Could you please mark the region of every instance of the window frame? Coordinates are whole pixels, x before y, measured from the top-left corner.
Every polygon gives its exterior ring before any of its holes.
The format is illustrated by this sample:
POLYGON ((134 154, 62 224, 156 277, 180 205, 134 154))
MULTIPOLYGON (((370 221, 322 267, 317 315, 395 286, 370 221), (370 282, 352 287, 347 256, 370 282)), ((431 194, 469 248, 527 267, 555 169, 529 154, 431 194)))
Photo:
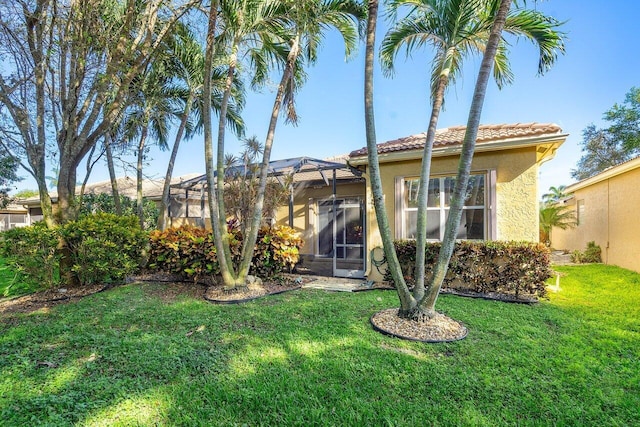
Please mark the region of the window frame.
MULTIPOLYGON (((484 176, 484 205, 471 205, 463 207, 463 211, 474 209, 482 209, 484 226, 483 231, 483 239, 467 239, 469 240, 484 241, 495 240, 497 234, 496 229, 495 207, 496 203, 496 173, 495 169, 471 171, 471 176, 484 176)), ((411 208, 405 206, 406 202, 406 188, 405 184, 406 180, 420 179, 415 175, 395 176, 395 235, 396 239, 414 239, 407 236, 407 212, 417 211, 417 207, 411 208)), ((439 202, 439 206, 435 207, 427 207, 427 211, 438 211, 440 215, 440 226, 439 239, 431 239, 427 238, 427 241, 434 242, 441 241, 443 237, 447 214, 450 208, 444 202, 445 179, 450 178, 455 179, 456 173, 433 174, 429 179, 440 179, 439 188, 442 195, 439 202)), ((468 240, 466 239, 456 239, 459 240, 468 240)))

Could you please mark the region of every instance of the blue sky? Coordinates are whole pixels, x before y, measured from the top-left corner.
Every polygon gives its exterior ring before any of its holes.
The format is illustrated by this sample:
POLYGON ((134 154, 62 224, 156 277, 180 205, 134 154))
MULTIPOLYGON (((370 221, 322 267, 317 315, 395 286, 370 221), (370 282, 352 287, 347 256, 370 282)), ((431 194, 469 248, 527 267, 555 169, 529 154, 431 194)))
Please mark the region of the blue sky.
MULTIPOLYGON (((512 44, 510 57, 516 81, 499 91, 492 81, 487 95, 481 123, 551 122, 558 124, 569 136, 555 158, 541 167, 539 188, 542 193, 550 186, 571 183, 570 173, 580 156, 581 131, 590 123, 602 124, 602 114, 616 102, 622 102, 626 93, 631 87, 640 85, 640 33, 636 30, 640 7, 634 0, 602 1, 551 0, 528 5, 566 22, 564 29, 568 34, 566 53, 549 72, 537 77, 537 53, 532 44, 524 40, 512 44)), ((307 82, 298 94, 297 103, 300 120, 297 128, 279 121, 273 150, 272 159, 302 156, 322 158, 349 152, 365 145, 363 115, 363 45, 356 56, 346 62, 339 35, 329 34, 320 53, 317 65, 309 70, 307 82)), ((395 76, 391 78, 376 74, 375 89, 377 136, 380 142, 425 131, 430 113, 428 92, 431 51, 425 50, 413 54, 411 58, 398 57, 395 76)), ((447 92, 445 109, 440 117, 439 127, 465 125, 480 58, 470 59, 458 83, 447 92)), ((249 93, 243 116, 247 124, 247 136, 256 135, 260 140, 264 140, 274 96, 275 84, 259 93, 249 93)), ((204 171, 202 137, 183 142, 174 176, 204 171)), ((169 155, 153 149, 145 174, 157 177, 164 176, 169 155)), ((91 182, 107 179, 106 165, 97 164, 91 182)), ((226 151, 232 153, 240 152, 239 141, 229 132, 226 151)), ((19 188, 36 188, 30 179, 19 184, 19 188)), ((378 43, 386 30, 387 24, 381 19, 378 43)), ((135 175, 130 169, 126 174, 135 175)))

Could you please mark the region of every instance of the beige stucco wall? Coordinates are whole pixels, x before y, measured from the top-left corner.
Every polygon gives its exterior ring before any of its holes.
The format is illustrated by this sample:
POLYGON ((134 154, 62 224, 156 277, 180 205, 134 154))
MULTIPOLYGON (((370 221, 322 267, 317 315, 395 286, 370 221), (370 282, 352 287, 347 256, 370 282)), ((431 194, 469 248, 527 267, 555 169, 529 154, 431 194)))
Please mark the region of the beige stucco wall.
POLYGON ((640 167, 622 174, 594 184, 575 191, 571 206, 575 211, 578 200, 584 200, 584 214, 580 219, 580 224, 573 229, 563 230, 553 228, 551 236, 552 245, 555 249, 578 250, 584 250, 588 241, 595 241, 602 249, 603 262, 640 272, 640 221, 638 221, 640 209, 640 167))
MULTIPOLYGON (((495 239, 502 240, 537 241, 539 224, 537 193, 537 176, 538 170, 535 147, 515 150, 506 150, 489 153, 479 153, 475 155, 472 165, 472 171, 480 173, 495 170, 496 206, 489 209, 488 222, 495 221, 495 239)), ((396 177, 404 177, 419 176, 421 160, 406 161, 381 164, 381 175, 385 197, 385 203, 393 236, 396 237, 395 212, 395 187, 396 177)), ((368 250, 382 245, 376 220, 371 193, 367 186, 367 238, 368 250)), ((454 176, 457 171, 459 156, 435 157, 432 163, 432 176, 440 175, 454 176)), ((381 280, 380 273, 374 268, 370 268, 368 274, 370 280, 381 280)))

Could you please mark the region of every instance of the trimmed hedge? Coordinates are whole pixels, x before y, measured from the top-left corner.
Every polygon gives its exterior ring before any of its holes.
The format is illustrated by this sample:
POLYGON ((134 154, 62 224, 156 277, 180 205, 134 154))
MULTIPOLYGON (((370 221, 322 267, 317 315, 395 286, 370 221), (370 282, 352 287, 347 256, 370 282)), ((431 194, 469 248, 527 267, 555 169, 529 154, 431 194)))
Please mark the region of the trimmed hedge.
MULTIPOLYGON (((218 276, 220 272, 217 260, 212 231, 186 225, 177 228, 173 228, 163 231, 154 231, 150 233, 149 269, 171 273, 182 274, 191 277, 196 281, 203 275, 218 276)), ((283 272, 291 270, 299 260, 299 248, 304 244, 296 231, 286 226, 277 226, 273 227, 264 227, 259 231, 254 252, 254 257, 249 273, 264 278, 271 278, 283 272)), ((242 245, 242 235, 233 227, 230 231, 230 244, 233 262, 237 264, 240 258, 242 245)))
MULTIPOLYGON (((543 298, 546 294, 545 281, 552 276, 549 250, 545 245, 537 243, 492 241, 482 242, 461 241, 456 244, 444 282, 443 287, 463 292, 488 293, 497 293, 519 297, 521 294, 536 295, 543 298)), ((414 240, 401 240, 394 243, 405 279, 409 284, 413 284, 416 248, 414 240)), ((436 263, 441 244, 436 242, 426 244, 426 280, 430 279, 433 268, 436 263)), ((385 280, 393 282, 388 270, 385 274, 385 280)))
POLYGON ((66 242, 71 260, 71 269, 82 285, 123 282, 126 276, 137 270, 141 264, 145 248, 148 241, 146 233, 141 229, 135 216, 121 216, 105 213, 99 213, 84 216, 77 220, 49 229, 42 221, 31 226, 11 229, 2 233, 2 255, 23 274, 27 280, 40 284, 44 289, 58 285, 60 280, 58 267, 62 257, 59 247, 62 239, 66 242))

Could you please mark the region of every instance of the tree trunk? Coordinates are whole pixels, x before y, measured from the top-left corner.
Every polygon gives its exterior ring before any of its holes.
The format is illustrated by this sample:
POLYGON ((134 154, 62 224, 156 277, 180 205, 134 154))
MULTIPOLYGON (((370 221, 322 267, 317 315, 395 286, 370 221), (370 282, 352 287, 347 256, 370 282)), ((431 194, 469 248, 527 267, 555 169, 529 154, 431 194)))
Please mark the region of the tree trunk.
POLYGON ((136 188, 137 214, 139 219, 140 226, 144 229, 144 220, 143 197, 142 180, 143 182, 143 163, 145 144, 146 144, 147 132, 148 132, 146 126, 145 126, 142 131, 141 137, 137 149, 137 164, 136 173, 137 171, 136 188))
POLYGON ((224 91, 219 114, 217 150, 217 173, 216 188, 218 216, 219 225, 222 239, 223 253, 218 252, 218 258, 224 256, 226 264, 230 266, 230 273, 234 278, 232 283, 225 283, 225 291, 231 291, 239 285, 245 286, 246 275, 243 277, 236 272, 233 264, 230 247, 230 238, 226 223, 226 212, 224 200, 225 176, 225 135, 228 104, 230 97, 233 83, 236 64, 236 55, 237 47, 235 44, 232 48, 224 91))
POLYGON ((286 88, 293 76, 294 67, 300 51, 300 37, 296 36, 292 41, 288 55, 286 65, 278 89, 274 103, 264 147, 263 156, 260 168, 257 195, 253 208, 248 230, 243 230, 243 245, 240 263, 238 270, 238 278, 244 281, 248 273, 252 258, 262 217, 268 174, 269 163, 278 119, 286 88))
MULTIPOLYGON (((211 94, 211 75, 213 64, 214 48, 218 1, 213 1, 210 7, 206 40, 206 46, 204 67, 203 102, 203 117, 204 139, 205 165, 207 180, 207 187, 209 210, 210 208, 211 222, 218 263, 225 286, 235 287, 235 276, 233 273, 233 266, 228 263, 225 256, 219 256, 219 254, 224 254, 224 249, 222 237, 223 230, 220 225, 220 216, 218 215, 214 175, 213 158, 213 135, 211 115, 211 107, 212 103, 211 94)), ((223 231, 226 233, 226 224, 223 231)))
POLYGON ((115 210, 116 215, 122 215, 122 209, 118 187, 117 178, 114 165, 112 149, 112 137, 110 133, 106 133, 105 138, 105 148, 109 173, 110 178, 115 210))
POLYGON ((377 24, 378 6, 378 0, 368 0, 368 19, 366 33, 366 44, 364 82, 364 97, 366 134, 370 182, 376 216, 379 230, 387 263, 387 267, 390 271, 400 300, 400 313, 406 313, 415 308, 416 302, 408 288, 404 279, 394 246, 387 214, 384 202, 377 150, 375 125, 373 73, 374 67, 375 33, 377 24))
POLYGON ((158 227, 161 230, 165 230, 167 227, 169 219, 170 197, 170 188, 172 177, 172 175, 180 144, 185 130, 189 115, 191 114, 191 105, 193 102, 193 93, 190 92, 186 102, 184 111, 183 111, 179 127, 175 138, 164 181, 160 210, 160 215, 158 227))
POLYGON ((413 294, 414 298, 418 301, 424 297, 425 289, 425 258, 427 226, 428 189, 429 185, 431 163, 433 148, 439 115, 443 105, 444 94, 448 80, 447 73, 441 73, 438 79, 438 83, 436 93, 433 100, 430 120, 423 152, 420 180, 420 185, 418 193, 418 203, 416 236, 415 284, 413 294))
POLYGON ((446 224, 445 233, 438 259, 428 290, 419 305, 420 310, 431 317, 435 312, 435 305, 440 290, 448 269, 448 265, 455 245, 455 240, 462 213, 463 204, 470 172, 487 85, 490 78, 496 52, 501 39, 501 35, 512 0, 501 0, 491 31, 483 57, 475 88, 462 147, 459 166, 454 191, 446 224))

